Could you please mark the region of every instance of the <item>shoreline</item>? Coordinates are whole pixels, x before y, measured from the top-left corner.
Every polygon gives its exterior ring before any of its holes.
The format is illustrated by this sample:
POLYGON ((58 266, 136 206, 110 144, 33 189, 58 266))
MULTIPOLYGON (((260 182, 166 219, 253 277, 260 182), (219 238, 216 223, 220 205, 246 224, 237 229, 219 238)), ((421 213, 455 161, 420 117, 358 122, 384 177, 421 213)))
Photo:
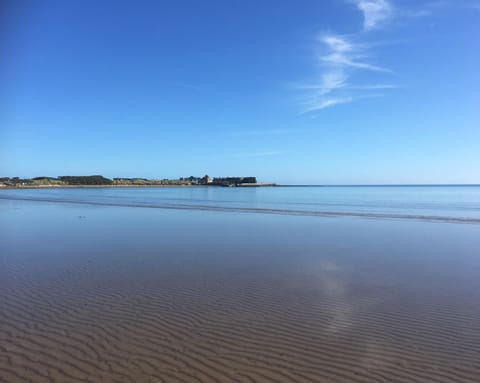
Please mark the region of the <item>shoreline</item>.
POLYGON ((44 185, 37 185, 33 186, 29 185, 30 186, 1 186, 0 190, 6 190, 35 189, 73 189, 77 188, 81 189, 90 188, 161 188, 184 187, 205 187, 205 185, 44 185))
MULTIPOLYGON (((246 184, 232 185, 232 187, 282 187, 289 188, 294 187, 299 188, 314 188, 319 187, 330 188, 334 187, 347 188, 355 187, 353 188, 388 187, 480 187, 480 184, 362 184, 346 185, 324 184, 315 185, 301 184, 256 183, 258 184, 246 184)), ((35 185, 13 186, 0 185, 0 190, 38 189, 74 188, 162 188, 185 187, 225 187, 224 185, 190 184, 174 184, 170 185, 166 184, 148 184, 142 185, 124 184, 122 185, 35 185)))
POLYGON ((100 202, 66 199, 23 197, 16 197, 0 196, 0 200, 23 201, 49 203, 59 203, 77 205, 106 206, 112 207, 135 208, 148 208, 170 210, 201 211, 261 214, 276 215, 313 217, 336 218, 346 217, 366 219, 407 220, 422 222, 459 224, 480 225, 480 218, 451 216, 413 214, 368 212, 315 210, 292 210, 268 208, 258 208, 222 206, 200 205, 168 204, 138 203, 128 203, 100 202))
MULTIPOLYGON (((193 184, 187 185, 177 184, 179 185, 41 185, 9 186, 0 186, 0 190, 9 190, 32 189, 63 189, 82 188, 80 189, 89 188, 171 188, 180 187, 184 188, 189 187, 197 188, 202 187, 226 187, 222 185, 197 185, 193 184)), ((259 183, 257 184, 249 184, 231 185, 232 188, 247 188, 258 187, 273 187, 278 186, 274 183, 259 183)))

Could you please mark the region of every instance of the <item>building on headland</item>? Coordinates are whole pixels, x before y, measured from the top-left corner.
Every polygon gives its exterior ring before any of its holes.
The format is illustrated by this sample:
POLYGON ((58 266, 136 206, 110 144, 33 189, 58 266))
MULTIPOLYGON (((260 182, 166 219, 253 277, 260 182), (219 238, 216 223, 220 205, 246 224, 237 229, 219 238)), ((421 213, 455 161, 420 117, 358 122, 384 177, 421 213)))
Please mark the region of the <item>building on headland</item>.
POLYGON ((227 186, 240 186, 249 184, 250 185, 256 185, 257 183, 256 177, 217 177, 212 180, 212 184, 214 185, 227 186))
POLYGON ((179 178, 179 181, 183 182, 187 182, 192 185, 206 185, 211 183, 212 182, 212 178, 207 175, 203 176, 205 177, 198 177, 192 176, 184 178, 186 177, 183 177, 179 178))

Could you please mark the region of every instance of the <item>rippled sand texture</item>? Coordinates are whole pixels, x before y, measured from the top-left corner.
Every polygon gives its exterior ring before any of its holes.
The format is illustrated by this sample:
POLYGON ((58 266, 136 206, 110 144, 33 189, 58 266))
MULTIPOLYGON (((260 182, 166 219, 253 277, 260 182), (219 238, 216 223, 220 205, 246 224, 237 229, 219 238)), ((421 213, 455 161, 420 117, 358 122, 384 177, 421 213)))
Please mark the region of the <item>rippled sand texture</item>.
MULTIPOLYGON (((420 224, 410 233, 401 232, 397 222, 390 222, 388 231, 374 221, 357 220, 343 231, 336 220, 321 218, 286 218, 277 224, 273 218, 237 217, 214 212, 200 235, 193 228, 203 220, 198 212, 191 227, 185 228, 184 218, 168 221, 170 227, 141 234, 127 233, 141 221, 104 227, 103 234, 93 234, 91 220, 103 225, 102 217, 79 217, 74 212, 65 220, 58 220, 65 230, 59 233, 59 227, 38 230, 34 246, 14 240, 2 242, 0 261, 0 382, 10 382, 315 382, 480 382, 480 299, 477 279, 480 269, 474 252, 447 236, 438 259, 427 247, 451 226, 460 233, 462 225, 420 224), (357 235, 353 229, 370 226, 372 230, 357 235), (428 225, 427 233, 414 235, 421 225, 428 225), (85 242, 71 235, 75 233, 85 236, 85 242), (411 235, 412 246, 402 245, 411 235), (176 237, 169 236, 176 230, 184 234, 176 237), (332 230, 339 235, 323 234, 326 230, 332 230)), ((478 228, 466 225, 470 239, 478 228)))

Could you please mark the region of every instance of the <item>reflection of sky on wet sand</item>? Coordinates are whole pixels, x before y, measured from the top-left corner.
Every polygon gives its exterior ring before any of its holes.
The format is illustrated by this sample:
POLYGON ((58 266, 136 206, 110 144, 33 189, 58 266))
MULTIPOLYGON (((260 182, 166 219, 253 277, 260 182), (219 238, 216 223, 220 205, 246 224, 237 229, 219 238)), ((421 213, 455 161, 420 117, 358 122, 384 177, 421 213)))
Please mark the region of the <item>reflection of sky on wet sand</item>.
MULTIPOLYGON (((82 302, 89 296, 121 296, 108 304, 121 313, 138 304, 135 316, 148 318, 159 316, 179 326, 178 330, 195 339, 213 331, 216 337, 231 327, 243 335, 234 342, 242 350, 253 346, 271 357, 270 364, 279 363, 280 354, 287 355, 298 364, 318 353, 318 363, 346 363, 345 368, 385 373, 395 366, 440 370, 446 374, 445 360, 469 377, 468 365, 475 367, 475 347, 480 343, 480 324, 473 319, 480 317, 480 258, 477 250, 480 246, 479 226, 363 219, 279 216, 92 206, 11 201, 0 201, 0 231, 5 234, 0 239, 0 287, 7 291, 35 286, 38 295, 48 294, 50 303, 67 304, 62 294, 67 294, 82 302), (148 303, 160 298, 174 310, 158 313, 148 308, 148 303), (175 310, 182 313, 181 320, 175 317, 175 310), (50 286, 61 286, 60 290, 52 290, 50 286), (271 350, 281 348, 278 355, 271 350)), ((235 353, 215 337, 218 346, 227 356, 235 353)), ((94 303, 90 303, 95 310, 102 310, 94 303)))
MULTIPOLYGON (((415 337, 421 338, 424 332, 430 338, 445 336, 435 320, 440 320, 445 325, 441 312, 451 310, 456 314, 462 312, 479 315, 480 307, 474 299, 480 298, 479 282, 475 275, 480 275, 480 260, 475 249, 476 228, 429 225, 416 224, 410 231, 407 226, 397 222, 391 222, 385 225, 370 221, 357 222, 350 226, 351 222, 345 225, 357 228, 356 234, 338 240, 343 243, 346 238, 351 242, 347 245, 332 244, 327 238, 326 247, 303 258, 302 271, 311 285, 316 281, 321 301, 325 300, 331 303, 322 306, 323 314, 328 317, 327 323, 319 325, 319 330, 332 338, 355 338, 357 347, 361 349, 360 364, 374 368, 385 368, 396 361, 391 352, 383 352, 382 359, 378 358, 379 350, 387 350, 394 345, 402 344, 406 347, 422 348, 415 345, 415 337), (376 243, 369 243, 369 238, 376 243)), ((479 327, 477 323, 474 331, 468 331, 464 326, 453 331, 462 334, 466 337, 474 335, 469 344, 480 341, 479 327)), ((453 319, 449 326, 454 326, 457 319, 453 319)))

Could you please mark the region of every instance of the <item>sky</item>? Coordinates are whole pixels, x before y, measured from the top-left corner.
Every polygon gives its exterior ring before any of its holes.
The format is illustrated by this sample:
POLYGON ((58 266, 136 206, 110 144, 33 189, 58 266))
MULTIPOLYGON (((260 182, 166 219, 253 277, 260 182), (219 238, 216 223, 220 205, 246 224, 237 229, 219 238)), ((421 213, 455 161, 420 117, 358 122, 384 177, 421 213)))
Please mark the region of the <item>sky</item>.
POLYGON ((411 1, 403 0, 173 0, 167 1, 5 0, 0 7, 0 176, 21 177, 100 174, 109 177, 173 178, 194 176, 256 176, 260 181, 294 184, 383 184, 480 183, 480 0, 411 1))

